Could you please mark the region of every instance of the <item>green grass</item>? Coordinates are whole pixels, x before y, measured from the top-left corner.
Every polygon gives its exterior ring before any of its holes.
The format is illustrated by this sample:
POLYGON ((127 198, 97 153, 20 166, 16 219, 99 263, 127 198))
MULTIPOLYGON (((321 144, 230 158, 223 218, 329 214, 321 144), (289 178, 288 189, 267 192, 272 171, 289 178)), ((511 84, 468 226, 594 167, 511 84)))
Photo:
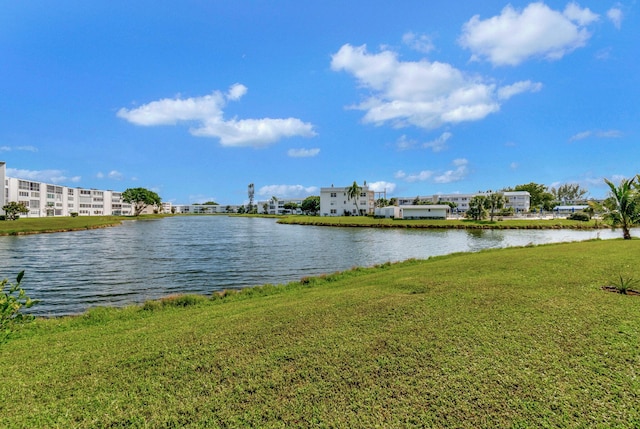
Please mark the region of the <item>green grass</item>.
POLYGON ((213 300, 173 297, 165 302, 118 310, 97 308, 80 317, 36 320, 0 349, 3 381, 0 385, 0 427, 16 428, 163 427, 267 427, 396 428, 400 427, 511 428, 623 428, 640 426, 640 377, 640 297, 607 292, 600 288, 617 275, 639 277, 640 240, 599 240, 587 242, 494 250, 356 269, 283 286, 267 286, 217 296, 213 300))
POLYGON ((143 215, 138 217, 120 216, 94 216, 60 217, 28 218, 23 218, 13 221, 0 221, 0 235, 13 235, 37 233, 71 231, 106 227, 119 225, 123 220, 146 219, 152 219, 160 217, 165 217, 168 215, 143 215))
POLYGON ((563 219, 550 219, 496 220, 492 221, 486 220, 479 221, 467 220, 455 220, 451 219, 443 220, 397 220, 386 218, 377 218, 366 216, 347 216, 327 217, 305 216, 288 216, 278 221, 278 223, 325 226, 335 226, 396 228, 469 229, 585 229, 604 228, 609 226, 598 220, 593 220, 586 222, 563 219))

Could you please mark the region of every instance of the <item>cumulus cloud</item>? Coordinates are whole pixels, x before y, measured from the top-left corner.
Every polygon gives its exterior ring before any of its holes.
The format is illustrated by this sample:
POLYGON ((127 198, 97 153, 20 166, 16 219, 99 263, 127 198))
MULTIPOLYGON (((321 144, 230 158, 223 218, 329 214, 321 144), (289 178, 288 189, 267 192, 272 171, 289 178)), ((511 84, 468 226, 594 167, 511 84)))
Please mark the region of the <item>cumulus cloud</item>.
POLYGON ((320 148, 312 148, 308 149, 304 148, 300 148, 298 149, 289 149, 287 153, 289 157, 299 158, 308 157, 313 157, 317 156, 320 152, 320 148))
POLYGON ((608 138, 619 138, 623 136, 622 132, 618 130, 608 130, 604 131, 600 130, 587 130, 578 133, 570 137, 569 141, 572 142, 582 140, 589 138, 601 138, 599 139, 608 138))
POLYGON ((233 84, 226 94, 216 91, 209 95, 200 97, 164 99, 151 102, 134 109, 121 108, 117 111, 117 116, 137 125, 145 126, 174 125, 183 122, 194 124, 190 129, 190 133, 195 136, 211 137, 218 138, 222 146, 249 146, 260 147, 269 145, 278 141, 283 138, 298 136, 305 137, 311 137, 316 135, 312 124, 303 122, 296 118, 275 119, 271 118, 253 119, 224 119, 224 108, 228 101, 237 101, 247 93, 247 88, 241 84, 233 84))
POLYGON ((610 9, 607 11, 607 16, 617 29, 620 29, 623 17, 623 13, 621 9, 619 7, 615 7, 610 9))
POLYGON ((275 196, 279 198, 293 199, 294 198, 304 198, 313 194, 319 195, 319 188, 314 186, 309 187, 305 187, 302 185, 268 185, 260 188, 257 192, 258 196, 268 197, 275 196))
POLYGON ((510 96, 518 92, 538 90, 539 85, 529 82, 520 82, 501 88, 480 78, 466 75, 449 64, 424 60, 413 62, 399 61, 395 52, 384 50, 376 54, 369 53, 365 45, 355 47, 346 43, 332 56, 331 67, 334 71, 344 71, 353 75, 361 87, 371 92, 371 97, 351 108, 365 111, 364 122, 379 125, 389 122, 395 127, 416 126, 421 128, 432 129, 447 124, 479 120, 500 109, 500 91, 510 96))
POLYGON ((462 158, 454 160, 452 163, 455 168, 441 172, 429 170, 424 170, 417 173, 409 174, 406 173, 402 170, 397 171, 394 176, 397 179, 403 180, 410 183, 425 181, 430 181, 437 183, 444 184, 462 180, 468 175, 468 160, 462 158))
POLYGON ((422 53, 428 53, 435 49, 435 47, 430 37, 426 35, 419 35, 412 32, 404 33, 402 40, 404 44, 408 46, 412 49, 422 53))
POLYGON ((477 14, 464 24, 459 43, 471 51, 473 60, 485 58, 495 65, 500 66, 509 65, 514 66, 534 57, 541 57, 550 60, 557 60, 578 48, 585 46, 591 35, 586 27, 600 18, 587 8, 582 8, 575 3, 569 3, 563 12, 554 10, 541 2, 530 3, 523 11, 515 10, 511 5, 506 6, 499 15, 482 21, 477 14))
POLYGON ((394 192, 396 188, 396 184, 391 182, 381 181, 377 181, 372 183, 368 183, 368 185, 369 189, 374 191, 375 192, 394 192))
POLYGON ((32 170, 7 168, 7 176, 21 179, 54 184, 71 183, 76 183, 80 182, 81 178, 80 176, 68 176, 63 170, 32 170))
POLYGON ((438 175, 434 177, 434 182, 439 183, 449 183, 462 180, 467 176, 468 172, 468 160, 460 158, 453 161, 454 169, 448 170, 443 173, 438 175))

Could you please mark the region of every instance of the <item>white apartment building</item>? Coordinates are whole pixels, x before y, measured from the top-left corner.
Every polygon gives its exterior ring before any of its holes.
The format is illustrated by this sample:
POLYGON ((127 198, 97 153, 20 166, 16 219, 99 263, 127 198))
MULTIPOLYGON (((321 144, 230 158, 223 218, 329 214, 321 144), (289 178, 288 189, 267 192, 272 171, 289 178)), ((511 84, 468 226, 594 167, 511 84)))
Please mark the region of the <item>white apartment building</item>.
POLYGON ((320 197, 320 216, 327 216, 360 215, 373 215, 375 208, 375 192, 367 187, 366 182, 361 187, 360 194, 353 200, 348 198, 347 193, 348 187, 332 187, 321 188, 320 197))
POLYGON ((264 201, 258 201, 256 204, 259 215, 260 214, 280 215, 287 214, 302 214, 301 206, 304 199, 279 199, 275 200, 271 199, 264 201), (295 204, 299 207, 292 212, 284 207, 286 205, 291 203, 295 204))
POLYGON ((9 177, 6 177, 6 166, 5 162, 0 162, 0 178, 3 188, 0 199, 0 214, 4 214, 1 207, 10 202, 22 203, 29 209, 29 213, 20 215, 26 217, 69 216, 74 213, 80 216, 113 215, 133 215, 132 205, 123 201, 121 192, 106 190, 75 188, 9 177))
POLYGON ((1 161, 0 162, 0 184, 2 185, 2 189, 0 193, 0 215, 4 215, 4 212, 1 208, 7 204, 5 201, 8 195, 8 191, 6 177, 6 163, 1 161))
MULTIPOLYGON (((420 202, 435 203, 440 203, 451 202, 457 204, 452 212, 465 213, 469 208, 469 203, 473 197, 480 195, 486 195, 491 193, 475 193, 471 194, 438 194, 431 196, 405 197, 398 197, 398 206, 413 205, 417 197, 420 202)), ((530 194, 526 191, 509 191, 501 193, 507 198, 506 208, 513 208, 515 213, 521 213, 530 211, 530 194)))

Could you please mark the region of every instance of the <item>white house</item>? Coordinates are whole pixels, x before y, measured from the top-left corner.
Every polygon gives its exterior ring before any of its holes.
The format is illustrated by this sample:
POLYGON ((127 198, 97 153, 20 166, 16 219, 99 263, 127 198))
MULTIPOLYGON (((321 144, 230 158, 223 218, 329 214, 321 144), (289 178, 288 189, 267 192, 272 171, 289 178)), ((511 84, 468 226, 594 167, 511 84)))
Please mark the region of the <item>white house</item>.
POLYGON ((404 205, 400 206, 392 206, 375 209, 375 215, 382 217, 400 219, 446 219, 448 212, 452 209, 447 205, 404 205))
POLYGON ((347 196, 349 187, 332 187, 321 188, 320 197, 320 216, 365 215, 373 215, 375 208, 375 192, 368 187, 365 182, 359 194, 355 199, 351 199, 347 196))

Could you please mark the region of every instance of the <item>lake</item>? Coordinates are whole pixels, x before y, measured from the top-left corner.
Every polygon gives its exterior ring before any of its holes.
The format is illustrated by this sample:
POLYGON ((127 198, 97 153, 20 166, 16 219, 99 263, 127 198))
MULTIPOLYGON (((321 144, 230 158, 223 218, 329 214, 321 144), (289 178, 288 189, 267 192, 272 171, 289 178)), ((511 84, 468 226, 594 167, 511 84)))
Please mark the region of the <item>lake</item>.
POLYGON ((324 227, 277 224, 274 219, 262 218, 215 216, 182 216, 154 220, 126 221, 120 227, 61 233, 0 237, 0 278, 14 279, 19 271, 26 270, 22 285, 30 297, 40 299, 41 303, 31 309, 33 314, 47 316, 78 314, 93 306, 122 306, 179 293, 210 294, 218 290, 245 287, 269 283, 278 284, 299 280, 303 277, 346 270, 355 266, 369 266, 390 261, 394 262, 412 258, 425 259, 431 256, 493 248, 578 240, 621 237, 621 231, 602 230, 590 231, 556 230, 428 230, 324 227))

